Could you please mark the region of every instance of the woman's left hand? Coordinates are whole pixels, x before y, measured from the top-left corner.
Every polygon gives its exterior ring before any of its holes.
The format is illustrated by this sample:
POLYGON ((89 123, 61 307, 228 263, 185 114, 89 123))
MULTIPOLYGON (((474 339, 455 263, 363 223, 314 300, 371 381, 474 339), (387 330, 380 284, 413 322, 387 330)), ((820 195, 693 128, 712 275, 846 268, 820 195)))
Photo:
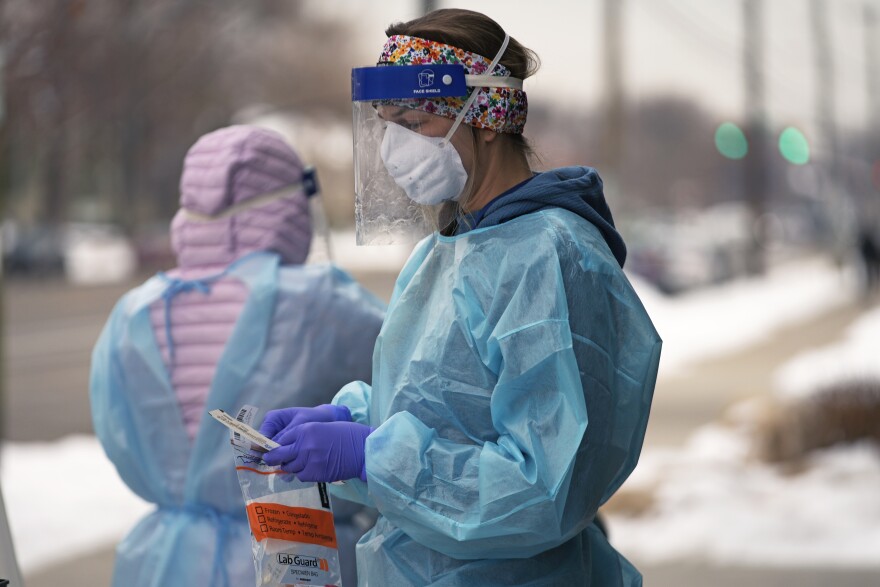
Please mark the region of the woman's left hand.
POLYGON ((296 407, 269 411, 260 427, 259 432, 264 435, 281 444, 288 444, 282 437, 290 430, 307 422, 317 422, 352 421, 349 409, 343 405, 323 404, 315 407, 296 407))
POLYGON ((353 422, 310 422, 292 428, 284 434, 283 445, 270 451, 263 456, 263 461, 272 466, 280 466, 284 471, 295 474, 300 481, 330 482, 358 478, 366 482, 365 461, 365 439, 375 430, 369 426, 353 422))

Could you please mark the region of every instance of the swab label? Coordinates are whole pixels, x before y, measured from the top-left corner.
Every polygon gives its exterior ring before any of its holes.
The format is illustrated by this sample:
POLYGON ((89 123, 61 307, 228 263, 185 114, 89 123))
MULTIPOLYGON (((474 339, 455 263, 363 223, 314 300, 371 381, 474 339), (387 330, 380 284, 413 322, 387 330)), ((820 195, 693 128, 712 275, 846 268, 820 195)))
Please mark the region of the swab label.
POLYGON ((281 445, 266 437, 243 421, 233 418, 228 414, 222 410, 218 409, 208 411, 212 417, 249 441, 254 445, 265 452, 269 451, 281 445))

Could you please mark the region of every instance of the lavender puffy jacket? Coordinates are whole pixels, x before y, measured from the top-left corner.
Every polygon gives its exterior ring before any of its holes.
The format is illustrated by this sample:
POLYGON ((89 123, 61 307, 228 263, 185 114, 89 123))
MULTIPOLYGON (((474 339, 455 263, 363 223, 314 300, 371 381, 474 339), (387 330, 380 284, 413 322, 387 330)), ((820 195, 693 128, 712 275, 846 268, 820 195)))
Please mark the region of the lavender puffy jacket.
MULTIPOLYGON (((188 281, 214 277, 226 270, 229 264, 254 251, 276 251, 283 265, 302 263, 308 255, 312 234, 307 198, 303 190, 292 190, 288 197, 251 208, 219 220, 205 221, 205 217, 216 217, 233 206, 243 206, 257 198, 300 184, 304 165, 290 146, 276 133, 252 126, 233 126, 204 135, 189 151, 185 159, 181 182, 181 209, 172 221, 172 244, 180 265, 166 274, 171 278, 188 281)), ((152 305, 150 318, 180 406, 189 437, 194 437, 205 409, 205 400, 221 354, 249 292, 239 280, 222 277, 211 282, 209 291, 186 289, 152 305)))

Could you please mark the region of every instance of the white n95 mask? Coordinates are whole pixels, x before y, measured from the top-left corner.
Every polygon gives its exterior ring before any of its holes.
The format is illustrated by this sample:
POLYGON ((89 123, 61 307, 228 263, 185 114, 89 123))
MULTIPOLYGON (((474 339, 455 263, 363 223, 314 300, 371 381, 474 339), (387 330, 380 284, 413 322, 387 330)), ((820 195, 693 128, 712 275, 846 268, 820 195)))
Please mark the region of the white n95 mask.
POLYGON ((380 155, 385 166, 397 185, 402 188, 410 199, 422 205, 436 205, 449 200, 457 200, 462 196, 467 180, 467 173, 457 151, 447 138, 425 136, 395 123, 387 123, 380 149, 380 155))

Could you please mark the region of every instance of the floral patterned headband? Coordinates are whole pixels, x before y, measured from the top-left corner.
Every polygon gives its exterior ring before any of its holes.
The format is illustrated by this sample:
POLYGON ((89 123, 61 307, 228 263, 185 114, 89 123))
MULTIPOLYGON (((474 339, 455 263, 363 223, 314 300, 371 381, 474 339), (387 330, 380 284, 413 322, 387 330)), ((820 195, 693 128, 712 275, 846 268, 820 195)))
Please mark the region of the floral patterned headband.
MULTIPOLYGON (((493 61, 480 55, 449 45, 420 38, 402 35, 395 35, 388 38, 383 48, 378 65, 407 65, 462 64, 467 75, 485 75, 510 78, 511 72, 504 65, 497 64, 491 72, 487 70, 493 61)), ((474 87, 476 95, 462 121, 474 127, 489 129, 499 133, 521 134, 526 122, 528 107, 526 93, 521 89, 513 87, 474 87)), ((457 118, 467 102, 467 97, 443 97, 439 98, 392 101, 395 105, 411 108, 453 119, 457 118)))

